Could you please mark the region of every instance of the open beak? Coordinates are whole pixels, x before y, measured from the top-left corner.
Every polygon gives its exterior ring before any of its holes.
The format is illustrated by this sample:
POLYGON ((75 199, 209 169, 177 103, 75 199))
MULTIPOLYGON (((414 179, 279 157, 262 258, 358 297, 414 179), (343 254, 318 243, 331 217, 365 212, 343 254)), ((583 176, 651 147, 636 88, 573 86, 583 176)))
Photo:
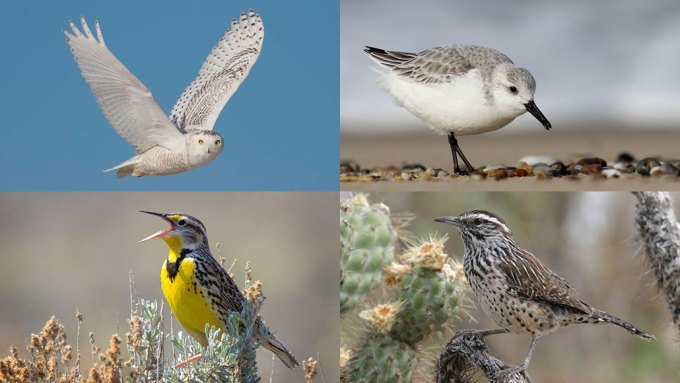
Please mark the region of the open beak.
POLYGON ((167 214, 158 213, 146 211, 140 211, 140 212, 160 217, 171 225, 169 228, 161 230, 139 241, 141 243, 152 239, 159 238, 167 238, 170 231, 174 230, 174 224, 168 217, 167 219, 167 214))
POLYGON ((542 113, 535 103, 533 99, 527 103, 525 105, 526 110, 530 113, 537 119, 538 119, 545 128, 546 130, 550 130, 551 129, 551 125, 549 121, 547 119, 542 113))
POLYGON ((443 217, 438 217, 434 219, 434 221, 449 224, 458 227, 462 226, 461 225, 461 223, 458 217, 452 216, 441 216, 443 217))

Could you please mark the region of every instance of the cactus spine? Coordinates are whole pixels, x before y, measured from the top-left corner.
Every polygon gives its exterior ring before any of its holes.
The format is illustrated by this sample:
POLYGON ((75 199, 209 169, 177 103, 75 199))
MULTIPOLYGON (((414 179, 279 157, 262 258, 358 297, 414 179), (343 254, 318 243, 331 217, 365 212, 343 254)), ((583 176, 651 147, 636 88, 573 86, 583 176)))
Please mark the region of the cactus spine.
POLYGON ((453 262, 443 250, 448 237, 431 236, 403 249, 399 257, 394 256, 398 244, 396 230, 390 221, 389 208, 382 204, 370 204, 365 195, 357 195, 342 205, 341 212, 341 312, 344 322, 350 321, 357 316, 363 320, 363 329, 352 332, 362 334, 357 340, 344 340, 342 368, 342 381, 349 383, 368 383, 373 382, 408 383, 418 380, 416 372, 421 361, 429 356, 423 354, 421 343, 432 335, 446 329, 446 325, 452 317, 458 313, 460 301, 467 286, 463 273, 462 265, 453 262), (367 296, 386 302, 368 307, 366 300, 367 296))

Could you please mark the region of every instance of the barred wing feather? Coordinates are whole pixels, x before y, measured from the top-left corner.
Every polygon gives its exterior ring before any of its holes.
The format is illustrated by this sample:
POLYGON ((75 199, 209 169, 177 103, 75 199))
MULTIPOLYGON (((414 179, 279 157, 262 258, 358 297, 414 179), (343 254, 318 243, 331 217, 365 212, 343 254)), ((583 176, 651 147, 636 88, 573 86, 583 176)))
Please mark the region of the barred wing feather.
POLYGON ((223 108, 245 79, 260 54, 264 33, 263 24, 259 15, 250 10, 248 14, 242 13, 238 20, 233 20, 230 28, 214 47, 206 59, 197 77, 185 90, 171 111, 170 119, 182 131, 189 129, 212 130, 217 119, 223 108))

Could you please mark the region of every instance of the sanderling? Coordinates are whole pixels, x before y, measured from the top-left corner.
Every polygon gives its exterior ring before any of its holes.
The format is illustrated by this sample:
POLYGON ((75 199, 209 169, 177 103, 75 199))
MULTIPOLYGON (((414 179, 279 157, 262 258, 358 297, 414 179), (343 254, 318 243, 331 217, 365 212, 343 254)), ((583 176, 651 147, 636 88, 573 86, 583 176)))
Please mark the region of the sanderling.
POLYGON ((471 135, 501 129, 527 110, 540 121, 547 130, 552 126, 534 102, 535 80, 528 70, 517 66, 503 53, 490 48, 468 45, 449 45, 414 53, 391 51, 366 46, 365 52, 380 65, 379 84, 396 98, 397 102, 437 131, 447 134, 452 153, 454 171, 460 174, 466 173, 458 166, 457 156, 461 157, 470 172, 474 169, 461 150, 455 135, 471 135))

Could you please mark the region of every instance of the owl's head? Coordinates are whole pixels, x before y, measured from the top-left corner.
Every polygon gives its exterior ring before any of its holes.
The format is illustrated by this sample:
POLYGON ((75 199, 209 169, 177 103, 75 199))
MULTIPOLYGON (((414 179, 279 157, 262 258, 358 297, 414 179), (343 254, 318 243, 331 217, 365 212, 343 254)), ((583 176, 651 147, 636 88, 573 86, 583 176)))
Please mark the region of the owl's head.
POLYGON ((203 165, 215 159, 220 154, 223 149, 223 137, 218 133, 211 130, 190 130, 185 134, 185 138, 187 141, 187 147, 190 165, 195 167, 203 165))

